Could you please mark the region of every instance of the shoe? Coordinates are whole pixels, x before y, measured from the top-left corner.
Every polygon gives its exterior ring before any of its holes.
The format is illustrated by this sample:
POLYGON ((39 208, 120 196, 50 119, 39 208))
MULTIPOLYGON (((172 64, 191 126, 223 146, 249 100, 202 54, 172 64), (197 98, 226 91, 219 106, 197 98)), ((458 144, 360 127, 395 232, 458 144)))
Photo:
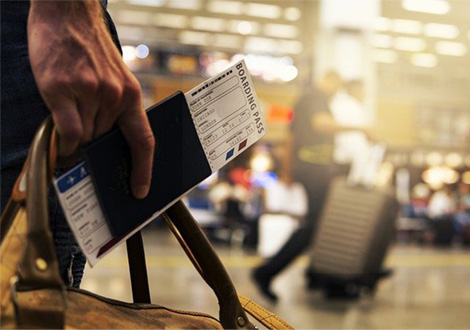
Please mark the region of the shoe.
POLYGON ((252 278, 257 287, 261 293, 273 303, 276 303, 278 299, 278 296, 270 289, 270 285, 271 279, 268 277, 262 274, 259 268, 255 269, 252 273, 252 278))

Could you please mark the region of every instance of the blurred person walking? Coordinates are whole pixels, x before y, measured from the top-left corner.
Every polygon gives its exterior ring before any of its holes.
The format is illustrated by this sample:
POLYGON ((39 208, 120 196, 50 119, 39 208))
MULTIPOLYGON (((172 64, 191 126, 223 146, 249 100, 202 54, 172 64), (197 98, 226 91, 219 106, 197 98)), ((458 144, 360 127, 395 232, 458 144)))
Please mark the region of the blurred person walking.
POLYGON ((350 163, 356 160, 360 161, 369 147, 368 138, 372 137, 362 103, 363 99, 362 82, 356 81, 346 84, 346 93, 337 95, 343 85, 342 79, 335 71, 329 71, 316 83, 315 87, 303 95, 295 107, 292 131, 294 139, 293 172, 294 180, 302 183, 305 187, 308 197, 308 213, 305 220, 278 252, 262 265, 255 269, 252 275, 255 283, 264 296, 274 302, 279 298, 271 289, 271 281, 310 246, 317 223, 323 207, 331 179, 337 175, 345 175, 349 172, 350 163), (350 152, 351 142, 360 144, 350 152))

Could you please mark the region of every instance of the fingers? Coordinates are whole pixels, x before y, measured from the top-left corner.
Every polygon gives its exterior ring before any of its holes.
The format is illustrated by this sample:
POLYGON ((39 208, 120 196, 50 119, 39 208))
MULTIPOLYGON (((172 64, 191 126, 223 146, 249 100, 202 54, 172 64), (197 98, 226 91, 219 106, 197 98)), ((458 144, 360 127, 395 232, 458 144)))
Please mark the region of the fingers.
POLYGON ((49 105, 59 136, 59 155, 64 157, 69 156, 76 150, 83 136, 83 127, 79 112, 75 100, 67 97, 58 96, 55 99, 53 104, 49 105))
POLYGON ((141 94, 140 87, 137 82, 133 79, 131 85, 127 88, 123 97, 124 102, 122 104, 125 108, 117 122, 127 141, 130 147, 132 156, 131 188, 134 196, 140 199, 145 197, 149 192, 152 173, 153 157, 155 145, 155 140, 146 114, 142 107, 141 100, 141 94))

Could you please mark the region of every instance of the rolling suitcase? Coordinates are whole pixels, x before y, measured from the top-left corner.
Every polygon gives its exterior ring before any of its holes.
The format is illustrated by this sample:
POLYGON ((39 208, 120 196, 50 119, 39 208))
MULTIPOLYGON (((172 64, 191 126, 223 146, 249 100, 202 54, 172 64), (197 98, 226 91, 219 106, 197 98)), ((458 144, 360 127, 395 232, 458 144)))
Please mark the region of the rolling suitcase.
POLYGON ((324 289, 327 297, 358 297, 363 287, 373 290, 378 279, 386 274, 382 269, 382 263, 393 234, 395 218, 398 211, 398 205, 391 188, 368 188, 348 183, 346 178, 340 177, 332 181, 324 208, 318 224, 314 241, 310 255, 310 264, 307 273, 310 288, 320 287, 324 289))

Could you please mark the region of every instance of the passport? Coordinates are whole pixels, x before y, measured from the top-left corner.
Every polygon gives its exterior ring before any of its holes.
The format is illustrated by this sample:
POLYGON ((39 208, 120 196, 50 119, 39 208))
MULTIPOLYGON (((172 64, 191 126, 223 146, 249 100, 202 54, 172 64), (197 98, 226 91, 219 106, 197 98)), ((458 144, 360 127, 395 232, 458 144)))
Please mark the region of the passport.
POLYGON ((193 123, 186 99, 182 92, 178 92, 168 98, 156 104, 147 110, 148 119, 156 141, 152 174, 151 188, 147 197, 141 200, 134 198, 130 190, 131 156, 130 149, 121 131, 116 128, 100 138, 85 146, 82 151, 86 163, 87 169, 90 173, 104 216, 114 237, 122 237, 149 219, 152 215, 170 205, 199 183, 212 174, 211 168, 193 123))

